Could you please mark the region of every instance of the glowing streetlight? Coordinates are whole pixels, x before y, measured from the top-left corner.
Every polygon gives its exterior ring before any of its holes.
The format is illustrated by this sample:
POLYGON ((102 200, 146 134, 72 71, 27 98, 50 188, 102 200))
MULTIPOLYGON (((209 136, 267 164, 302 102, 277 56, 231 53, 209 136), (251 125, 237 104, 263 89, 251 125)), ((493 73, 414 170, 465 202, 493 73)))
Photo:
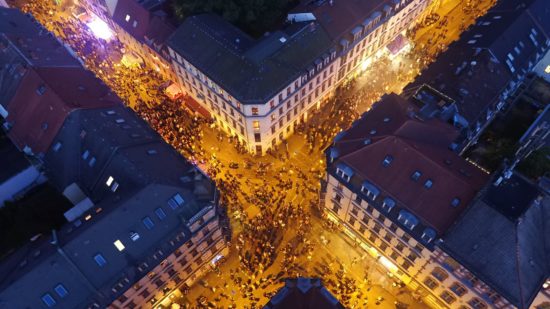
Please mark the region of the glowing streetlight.
POLYGON ((96 37, 107 40, 111 38, 113 36, 113 32, 112 31, 104 21, 98 18, 94 18, 91 22, 87 23, 88 28, 91 30, 96 37))

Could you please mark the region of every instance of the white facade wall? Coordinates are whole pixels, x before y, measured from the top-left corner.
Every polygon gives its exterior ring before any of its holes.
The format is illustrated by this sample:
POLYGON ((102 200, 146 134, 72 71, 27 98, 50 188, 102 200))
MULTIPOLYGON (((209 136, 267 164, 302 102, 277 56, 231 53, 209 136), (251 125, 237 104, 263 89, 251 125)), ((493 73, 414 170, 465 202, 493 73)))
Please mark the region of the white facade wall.
MULTIPOLYGON (((155 303, 151 301, 153 298, 160 302, 165 296, 162 291, 165 288, 172 290, 183 284, 190 286, 204 274, 213 268, 221 256, 227 256, 229 249, 225 241, 218 217, 204 225, 198 226, 191 239, 178 248, 171 254, 163 260, 138 281, 121 296, 111 304, 110 308, 156 308, 155 303)), ((215 216, 215 209, 213 208, 202 216, 196 223, 204 222, 215 216)), ((184 235, 178 235, 171 241, 177 241, 178 237, 184 237, 184 235)), ((189 228, 193 229, 196 227, 192 226, 189 228)), ((117 288, 116 284, 113 289, 117 288)))
MULTIPOLYGON (((490 308, 508 309, 515 308, 510 303, 437 246, 432 251, 420 244, 404 230, 395 225, 381 213, 368 204, 365 200, 357 200, 357 194, 353 192, 337 179, 329 174, 327 178, 327 188, 324 208, 324 212, 328 219, 339 224, 347 235, 358 242, 360 246, 373 256, 379 259, 383 256, 394 264, 398 269, 393 274, 421 295, 426 303, 433 308, 473 309, 490 308)), ((533 304, 534 305, 550 301, 548 294, 541 292, 533 304)))
MULTIPOLYGON (((312 107, 320 107, 321 102, 332 94, 340 82, 355 75, 363 61, 374 54, 392 40, 400 33, 413 26, 418 17, 422 14, 433 0, 402 0, 396 13, 392 11, 381 12, 380 16, 365 27, 361 26, 361 31, 353 42, 348 42, 347 47, 341 46, 345 53, 335 58, 331 54, 328 65, 323 60, 321 68, 316 68, 312 77, 308 72, 303 72, 307 79, 301 78, 291 82, 278 94, 266 102, 255 105, 244 105, 232 98, 226 91, 195 68, 170 48, 169 52, 172 59, 172 66, 182 89, 208 110, 220 128, 227 133, 237 137, 251 153, 264 154, 270 148, 279 144, 294 132, 296 125, 308 119, 312 107)), ((359 26, 364 21, 358 21, 359 26)))

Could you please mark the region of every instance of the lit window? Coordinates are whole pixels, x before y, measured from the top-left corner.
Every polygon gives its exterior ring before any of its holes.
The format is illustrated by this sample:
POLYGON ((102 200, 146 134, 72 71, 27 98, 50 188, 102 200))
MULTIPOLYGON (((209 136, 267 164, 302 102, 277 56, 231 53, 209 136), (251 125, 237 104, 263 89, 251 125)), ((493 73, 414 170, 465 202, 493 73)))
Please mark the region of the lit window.
POLYGON ((127 14, 125 17, 125 21, 128 22, 130 19, 130 15, 127 14))
POLYGON ((120 251, 122 251, 126 248, 125 247, 121 241, 120 240, 116 240, 114 243, 115 247, 120 251))
POLYGON ((103 256, 101 256, 103 255, 99 253, 94 256, 94 259, 98 266, 102 267, 106 265, 107 263, 107 262, 103 256))
POLYGON ((146 217, 142 219, 142 222, 147 229, 150 230, 154 227, 155 224, 154 223, 150 217, 146 217))
POLYGON ((259 121, 253 121, 253 127, 255 130, 259 130, 260 129, 260 125, 259 121))
POLYGON ((545 73, 550 74, 550 65, 548 65, 545 69, 545 73))
POLYGON ((62 298, 66 297, 68 295, 68 291, 67 290, 62 284, 58 284, 54 289, 57 294, 62 298))
POLYGON ((44 304, 49 307, 53 307, 56 303, 56 302, 52 296, 48 293, 46 294, 44 294, 41 298, 44 304))
POLYGON ((111 176, 109 176, 108 181, 107 179, 106 184, 107 186, 111 186, 112 182, 113 184, 114 178, 111 176))

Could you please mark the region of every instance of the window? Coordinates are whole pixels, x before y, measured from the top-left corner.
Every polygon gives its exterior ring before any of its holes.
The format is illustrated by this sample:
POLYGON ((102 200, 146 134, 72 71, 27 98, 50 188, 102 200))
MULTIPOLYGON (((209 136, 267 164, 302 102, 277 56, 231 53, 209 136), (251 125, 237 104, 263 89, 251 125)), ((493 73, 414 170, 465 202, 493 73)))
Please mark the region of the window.
POLYGON ((92 157, 89 161, 88 165, 91 167, 92 167, 94 166, 96 162, 96 158, 94 157, 92 157))
POLYGON ((135 19, 132 26, 135 28, 137 27, 137 22, 135 19))
POLYGON ((456 197, 452 199, 451 204, 452 207, 456 207, 459 206, 460 202, 460 199, 457 197, 456 197))
POLYGON ((428 179, 424 184, 424 188, 429 189, 433 186, 433 181, 430 179, 428 179))
POLYGON ((436 234, 435 230, 434 230, 430 228, 426 228, 423 232, 422 237, 421 235, 422 240, 426 242, 427 243, 431 242, 434 238, 435 238, 436 234))
POLYGON ((166 214, 162 208, 157 208, 155 211, 156 216, 160 219, 158 220, 164 220, 166 218, 166 214))
POLYGON ((57 142, 52 148, 54 152, 58 152, 62 147, 62 143, 61 142, 57 142))
POLYGON ((270 108, 273 109, 275 105, 274 104, 274 100, 272 100, 268 103, 270 104, 270 108))
POLYGON ((56 303, 56 302, 52 296, 48 293, 45 293, 41 298, 44 304, 48 307, 53 307, 56 303))
POLYGON ((438 282, 433 279, 433 278, 429 276, 424 280, 424 284, 429 288, 433 290, 434 289, 438 287, 438 282))
POLYGON ((94 259, 98 266, 102 267, 106 265, 107 263, 107 262, 104 257, 103 257, 101 253, 99 253, 94 256, 94 259))
POLYGON ((402 252, 404 248, 404 245, 400 242, 399 241, 395 247, 399 252, 402 252))
POLYGON ((478 298, 474 297, 467 303, 470 305, 474 308, 477 309, 482 309, 487 307, 487 306, 483 301, 478 298))
POLYGON ((116 240, 114 243, 115 247, 119 250, 117 251, 122 251, 126 248, 125 247, 121 241, 120 240, 116 240))
POLYGON ((421 177, 422 173, 420 171, 416 170, 416 172, 415 170, 411 176, 411 179, 414 181, 419 181, 417 180, 421 177))
POLYGON ((44 85, 39 86, 36 90, 36 92, 38 95, 42 95, 44 94, 46 90, 46 86, 44 85))
POLYGON ((433 277, 434 277, 439 281, 441 282, 445 280, 448 276, 448 275, 446 272, 446 271, 439 267, 436 267, 431 273, 433 277))
POLYGON ((127 14, 125 17, 125 21, 128 22, 129 22, 130 18, 130 15, 127 14))
POLYGON ((384 198, 382 208, 387 213, 388 213, 393 209, 395 205, 395 201, 392 199, 388 197, 384 198))
POLYGON ((130 232, 130 236, 131 240, 135 242, 136 241, 140 238, 140 235, 138 233, 134 232, 130 232))
POLYGON ((451 285, 450 290, 455 294, 460 297, 466 294, 467 290, 465 287, 457 282, 455 282, 451 285))
POLYGON ((89 150, 85 150, 82 155, 82 159, 85 160, 87 160, 89 156, 90 152, 89 150))
POLYGON ((254 134, 255 142, 260 143, 261 141, 261 135, 260 133, 256 133, 254 134))
POLYGON ((253 121, 253 126, 254 130, 258 130, 260 129, 260 125, 259 121, 253 121))
POLYGON ((452 295, 452 294, 447 291, 443 291, 440 295, 440 296, 447 304, 451 304, 456 301, 456 297, 452 295))
POLYGON ((258 115, 259 111, 258 108, 254 107, 252 107, 251 111, 252 109, 252 115, 258 115))
POLYGON ((150 230, 154 227, 155 224, 154 223, 151 218, 147 216, 148 217, 143 218, 142 221, 142 222, 147 229, 150 230))
POLYGON ((54 287, 54 291, 56 292, 59 297, 64 298, 68 295, 68 292, 66 288, 60 283, 54 287))
POLYGON ((175 210, 176 209, 184 203, 184 199, 182 197, 179 193, 176 193, 172 198, 168 200, 168 205, 169 205, 171 209, 175 210))
POLYGON ((414 215, 409 212, 405 210, 401 210, 399 213, 398 217, 398 221, 406 227, 411 230, 418 224, 418 220, 414 215))
POLYGON ((386 155, 382 163, 382 164, 384 167, 388 167, 391 163, 393 161, 393 157, 390 155, 386 155))

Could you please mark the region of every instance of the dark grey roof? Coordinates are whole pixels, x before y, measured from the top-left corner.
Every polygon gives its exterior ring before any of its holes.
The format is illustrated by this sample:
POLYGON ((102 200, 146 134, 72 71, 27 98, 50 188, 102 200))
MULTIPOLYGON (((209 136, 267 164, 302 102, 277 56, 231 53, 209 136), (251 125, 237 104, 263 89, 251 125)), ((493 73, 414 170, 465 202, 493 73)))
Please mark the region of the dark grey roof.
POLYGON ((321 279, 305 278, 301 277, 294 279, 287 279, 285 282, 285 286, 278 291, 264 307, 264 309, 326 309, 343 309, 344 307, 322 284, 321 279))
POLYGON ((26 15, 16 9, 0 8, 0 94, 0 104, 6 108, 8 103, 14 95, 25 72, 27 66, 42 67, 82 67, 77 59, 70 55, 63 45, 57 41, 53 35, 40 26, 31 15, 26 15))
POLYGON ((192 236, 186 222, 199 211, 214 207, 214 195, 210 202, 197 202, 191 190, 182 188, 157 184, 150 184, 126 200, 111 199, 96 205, 104 211, 93 214, 90 220, 83 220, 73 224, 68 224, 56 233, 57 244, 53 244, 54 237, 44 236, 11 255, 0 264, 0 308, 40 308, 44 306, 40 298, 46 293, 50 293, 63 308, 83 308, 94 300, 104 305, 109 304, 134 283, 145 275, 176 248, 180 246, 192 236), (186 202, 175 210, 168 206, 167 201, 178 192, 186 202), (63 284, 69 292, 68 297, 61 300, 52 290, 59 283, 63 284), (150 217, 156 225, 150 230, 146 229, 141 220, 146 216, 150 217), (108 263, 103 267, 99 267, 93 259, 99 252, 108 263), (161 221, 155 214, 155 210, 160 207, 168 215, 161 221), (119 239, 125 247, 123 251, 119 251, 113 243, 119 239), (120 282, 124 286, 114 293, 111 289, 120 282), (131 233, 139 233, 139 239, 133 241, 130 237, 131 233), (149 266, 140 271, 137 267, 146 261, 149 266), (154 260, 153 255, 160 249, 163 253, 154 260), (113 209, 112 204, 118 204, 113 209), (176 239, 179 234, 183 236, 176 239))
POLYGON ((475 126, 477 121, 484 122, 487 116, 486 109, 495 109, 495 105, 510 81, 517 79, 517 75, 524 75, 532 69, 538 59, 548 47, 547 40, 550 28, 547 21, 541 23, 537 20, 541 11, 549 10, 550 2, 543 0, 524 0, 529 5, 519 5, 518 1, 512 0, 505 0, 491 10, 466 31, 457 42, 452 43, 447 50, 443 53, 410 84, 404 90, 405 96, 412 96, 423 84, 427 84, 454 100, 459 114, 467 120, 470 127, 475 126))
POLYGON ((550 225, 546 224, 550 221, 550 197, 540 198, 536 185, 529 182, 519 175, 514 175, 509 179, 503 181, 498 187, 490 183, 487 189, 470 207, 443 239, 440 247, 509 301, 515 306, 521 308, 528 308, 544 282, 550 274, 550 225), (521 214, 510 214, 510 205, 514 205, 523 210, 521 214))
POLYGON ((332 45, 330 39, 324 30, 316 23, 302 23, 299 31, 295 31, 296 25, 291 26, 288 31, 277 31, 257 41, 253 40, 241 31, 214 14, 206 14, 187 18, 170 39, 168 45, 216 83, 239 101, 245 104, 262 103, 271 98, 304 73, 306 68, 325 53, 329 51, 332 45))
POLYGON ((21 172, 31 166, 30 162, 24 156, 6 136, 3 131, 0 130, 0 161, 3 162, 2 167, 0 169, 0 184, 21 172))
MULTIPOLYGON (((196 168, 186 161, 137 115, 128 108, 119 106, 112 108, 81 110, 74 111, 70 114, 45 157, 45 163, 49 177, 52 183, 61 191, 73 183, 77 184, 84 193, 94 201, 98 201, 112 195, 124 196, 150 183, 159 183, 176 186, 185 184, 185 177, 196 174, 196 168), (106 184, 110 176, 120 185, 114 194, 106 184), (90 166, 92 159, 95 163, 90 166), (56 145, 60 146, 59 150, 56 145)), ((211 188, 207 185, 209 193, 211 188)))

